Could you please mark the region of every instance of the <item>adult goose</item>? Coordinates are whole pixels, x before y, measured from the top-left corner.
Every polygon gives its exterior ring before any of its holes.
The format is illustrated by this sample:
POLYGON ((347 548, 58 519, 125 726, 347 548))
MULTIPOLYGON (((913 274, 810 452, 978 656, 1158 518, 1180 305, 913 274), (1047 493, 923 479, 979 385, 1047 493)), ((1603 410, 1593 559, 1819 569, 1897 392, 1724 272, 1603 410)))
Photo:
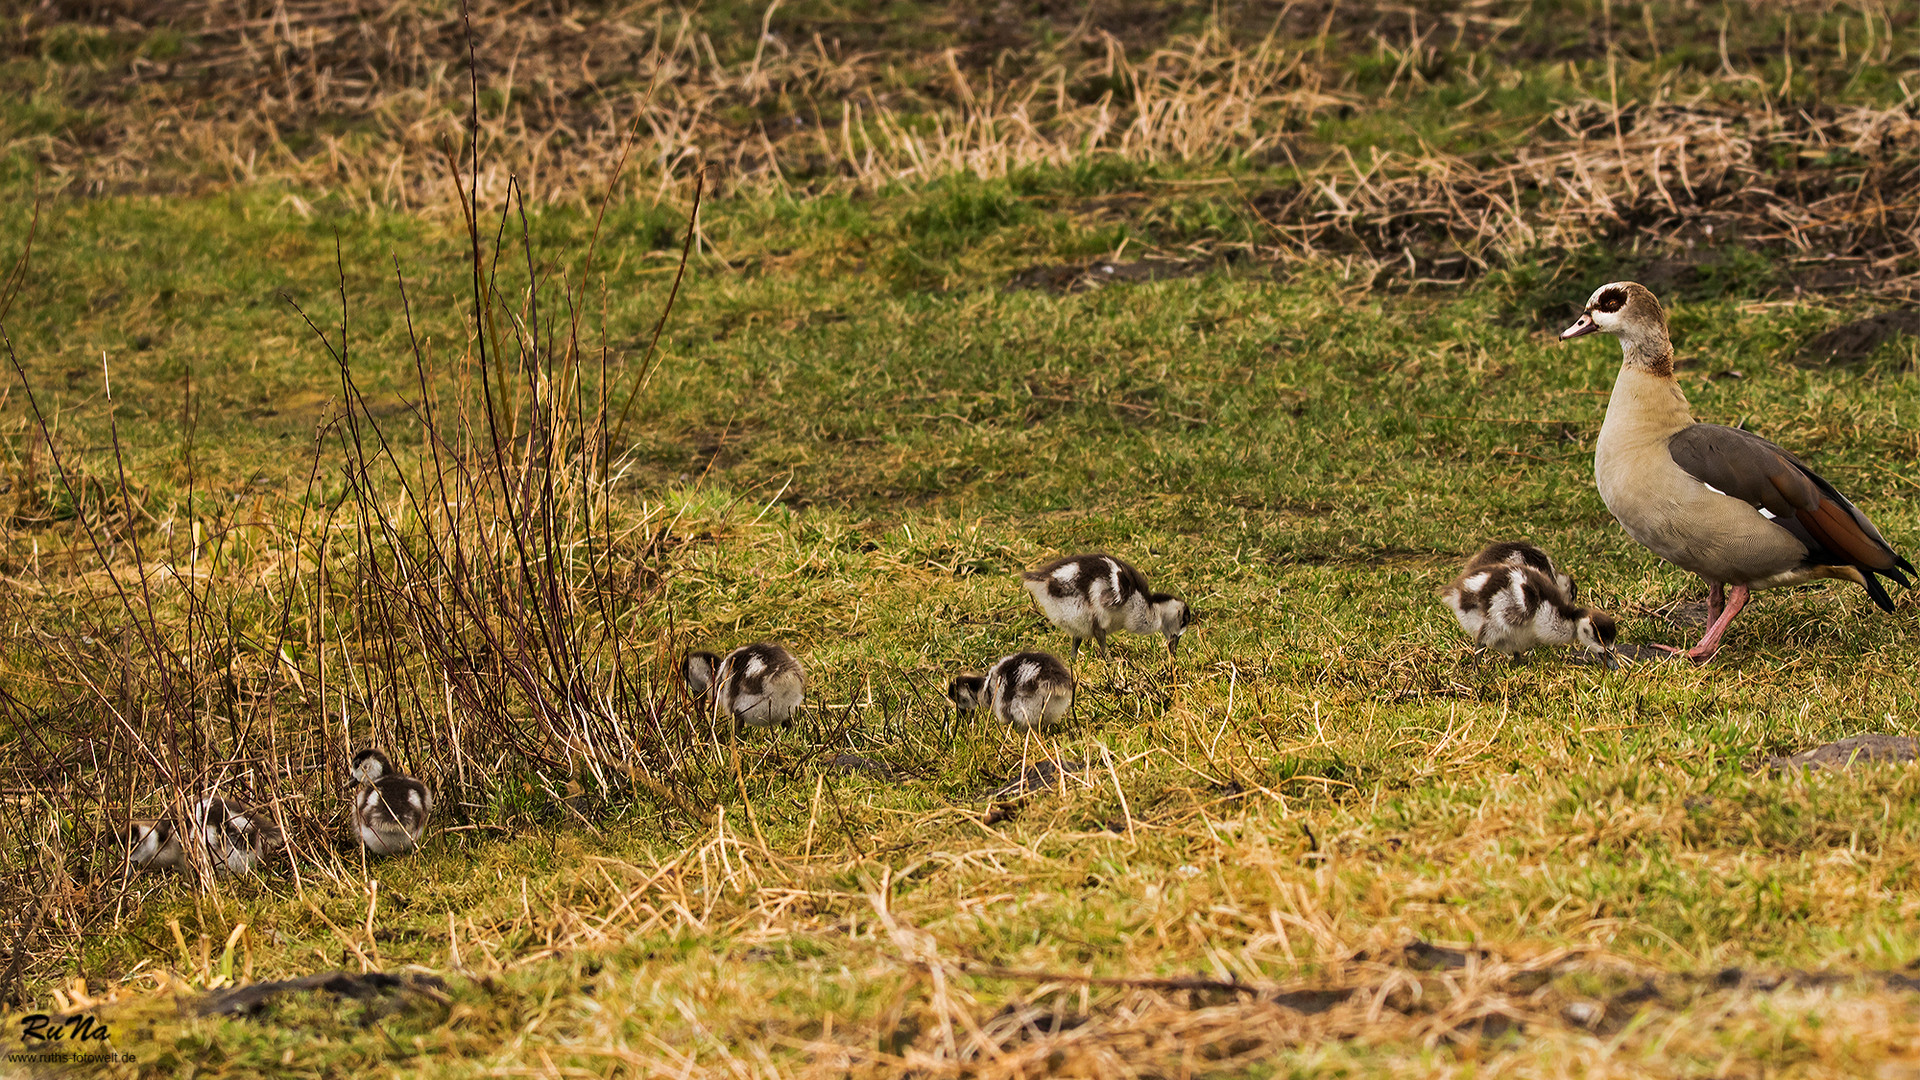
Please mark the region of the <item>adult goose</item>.
POLYGON ((1693 649, 1671 651, 1700 662, 1712 656, 1729 624, 1747 602, 1751 591, 1834 577, 1861 585, 1877 605, 1890 613, 1893 603, 1878 578, 1881 574, 1905 586, 1915 567, 1891 548, 1867 517, 1825 480, 1788 451, 1747 431, 1695 422, 1675 377, 1665 311, 1651 291, 1634 282, 1615 282, 1596 289, 1577 321, 1560 334, 1563 341, 1600 331, 1618 336, 1625 353, 1596 446, 1596 484, 1608 509, 1632 537, 1664 559, 1703 578, 1709 584, 1709 627, 1693 649))

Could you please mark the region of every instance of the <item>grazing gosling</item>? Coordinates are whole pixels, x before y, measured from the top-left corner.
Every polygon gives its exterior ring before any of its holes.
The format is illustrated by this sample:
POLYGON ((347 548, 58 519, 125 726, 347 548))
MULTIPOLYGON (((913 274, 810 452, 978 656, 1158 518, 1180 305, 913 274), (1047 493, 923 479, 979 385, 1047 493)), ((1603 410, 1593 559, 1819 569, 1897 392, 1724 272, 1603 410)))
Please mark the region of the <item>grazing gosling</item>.
POLYGON ((185 864, 185 854, 172 822, 168 820, 150 821, 136 820, 128 823, 122 831, 121 836, 128 846, 128 864, 138 870, 178 869, 185 864))
POLYGON ((213 870, 237 874, 255 871, 265 862, 269 854, 284 845, 279 831, 258 809, 231 804, 219 796, 210 794, 195 803, 192 812, 197 838, 204 846, 213 870))
POLYGON ((1023 730, 1054 725, 1071 710, 1076 685, 1070 669, 1054 655, 1044 652, 1022 652, 1003 657, 993 663, 985 674, 961 674, 949 683, 948 696, 958 710, 964 713, 984 705, 999 719, 1014 728, 1023 730))
POLYGON ((350 776, 362 786, 353 799, 352 814, 355 836, 369 853, 377 855, 400 854, 415 850, 424 835, 433 807, 433 796, 422 782, 397 771, 382 752, 368 747, 357 752, 350 763, 350 776))
POLYGON ((709 651, 688 652, 681 663, 681 674, 691 697, 698 704, 732 720, 736 726, 751 728, 790 724, 804 700, 805 674, 799 662, 783 645, 761 642, 737 647, 722 658, 709 651))
POLYGON ((1604 658, 1610 668, 1616 666, 1613 650, 1617 635, 1616 621, 1606 613, 1572 604, 1551 578, 1530 566, 1470 567, 1441 594, 1461 626, 1479 644, 1503 653, 1518 663, 1522 654, 1538 645, 1579 645, 1604 658))
POLYGON ((1556 569, 1550 556, 1542 549, 1526 541, 1501 541, 1489 543, 1469 559, 1466 565, 1467 570, 1504 566, 1511 567, 1531 567, 1553 580, 1569 603, 1577 602, 1577 584, 1571 576, 1556 569))
POLYGON ((1161 635, 1167 641, 1170 657, 1176 655, 1179 639, 1195 616, 1185 601, 1169 594, 1152 592, 1142 572, 1106 553, 1062 557, 1024 573, 1022 582, 1050 623, 1072 637, 1071 661, 1076 662, 1081 643, 1091 637, 1099 646, 1103 656, 1110 656, 1105 639, 1116 630, 1161 635))

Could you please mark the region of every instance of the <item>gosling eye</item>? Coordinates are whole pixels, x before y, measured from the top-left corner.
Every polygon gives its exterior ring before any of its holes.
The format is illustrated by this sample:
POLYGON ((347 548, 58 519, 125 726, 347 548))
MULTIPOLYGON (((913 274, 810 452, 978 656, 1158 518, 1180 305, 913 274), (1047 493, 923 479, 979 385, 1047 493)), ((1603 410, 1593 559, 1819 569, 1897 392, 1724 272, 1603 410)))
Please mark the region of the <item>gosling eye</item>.
POLYGON ((1601 295, 1596 305, 1597 309, 1605 313, 1616 313, 1623 307, 1626 301, 1624 290, 1608 290, 1601 295))

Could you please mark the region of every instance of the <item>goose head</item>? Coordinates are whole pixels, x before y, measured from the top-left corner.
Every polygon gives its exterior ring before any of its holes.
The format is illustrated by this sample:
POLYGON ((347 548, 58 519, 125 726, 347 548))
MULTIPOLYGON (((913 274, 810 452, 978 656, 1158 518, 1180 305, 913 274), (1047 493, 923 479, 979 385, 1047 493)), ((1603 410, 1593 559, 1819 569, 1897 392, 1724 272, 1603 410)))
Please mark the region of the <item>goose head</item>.
POLYGON ((1624 347, 1631 351, 1638 345, 1665 344, 1668 336, 1667 320, 1661 304, 1651 291, 1639 283, 1622 281, 1603 285, 1592 294, 1579 318, 1559 335, 1563 341, 1598 332, 1612 334, 1620 338, 1624 347))

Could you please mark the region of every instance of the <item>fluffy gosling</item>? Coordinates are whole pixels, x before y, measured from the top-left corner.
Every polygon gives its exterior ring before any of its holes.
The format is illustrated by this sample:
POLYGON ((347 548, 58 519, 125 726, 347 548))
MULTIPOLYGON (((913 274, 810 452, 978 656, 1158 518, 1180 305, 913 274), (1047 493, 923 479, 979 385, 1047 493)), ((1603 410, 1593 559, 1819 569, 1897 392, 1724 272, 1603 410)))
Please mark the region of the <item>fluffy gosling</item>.
POLYGON ((1071 710, 1075 689, 1074 678, 1068 666, 1052 654, 1044 652, 1022 652, 1003 657, 993 663, 985 674, 962 674, 952 679, 947 690, 949 698, 962 713, 984 706, 996 717, 1014 728, 1023 730, 1055 725, 1071 710))
POLYGON ((1168 645, 1170 657, 1176 655, 1179 639, 1195 617, 1186 602, 1170 594, 1153 592, 1142 572, 1109 554, 1089 554, 1059 558, 1024 573, 1022 582, 1050 623, 1072 637, 1071 661, 1076 662, 1081 643, 1091 637, 1099 646, 1104 657, 1109 655, 1106 636, 1118 630, 1163 636, 1168 645))
POLYGON ((133 869, 144 870, 177 869, 185 865, 185 852, 171 820, 148 821, 136 820, 128 823, 121 835, 128 848, 128 863, 133 869))
POLYGON ((259 809, 230 803, 220 796, 210 794, 195 803, 192 812, 197 838, 204 845, 213 870, 237 874, 255 871, 263 865, 269 855, 284 846, 279 831, 259 809))
POLYGON ((1480 645, 1499 651, 1518 662, 1522 654, 1539 645, 1578 645, 1604 658, 1609 668, 1616 666, 1613 653, 1618 629, 1610 614, 1570 603, 1552 578, 1530 566, 1501 566, 1470 568, 1442 593, 1443 598, 1463 629, 1480 645))
POLYGON ((368 747, 355 753, 350 766, 350 776, 362 786, 354 797, 352 808, 353 825, 357 839, 369 853, 377 855, 402 854, 416 849, 424 835, 433 807, 433 795, 420 781, 397 771, 382 752, 368 747))
POLYGON ((690 695, 700 706, 713 709, 719 716, 731 718, 737 726, 753 728, 790 723, 804 700, 805 674, 799 662, 783 645, 761 642, 741 646, 721 657, 706 651, 691 651, 682 659, 681 674, 690 695))

